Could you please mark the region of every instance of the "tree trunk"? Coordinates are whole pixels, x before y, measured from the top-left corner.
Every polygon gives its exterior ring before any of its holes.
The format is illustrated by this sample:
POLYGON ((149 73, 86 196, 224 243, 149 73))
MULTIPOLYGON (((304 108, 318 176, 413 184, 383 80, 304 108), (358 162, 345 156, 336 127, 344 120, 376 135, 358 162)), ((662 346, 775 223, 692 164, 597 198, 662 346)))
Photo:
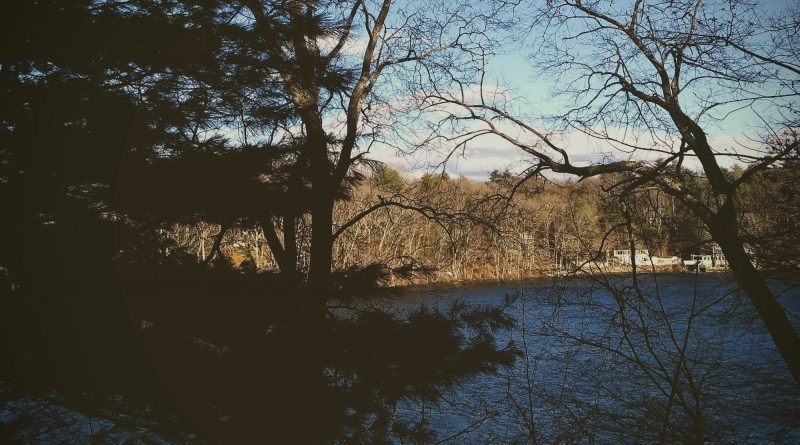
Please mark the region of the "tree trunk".
POLYGON ((739 237, 738 214, 735 206, 734 189, 721 172, 711 149, 701 128, 686 117, 696 142, 691 146, 702 164, 709 182, 718 199, 724 195, 722 203, 714 214, 704 219, 714 240, 719 244, 741 287, 745 290, 764 323, 782 357, 786 363, 797 385, 800 386, 800 338, 774 294, 768 287, 765 280, 753 265, 739 237))
POLYGON ((291 282, 295 282, 298 277, 297 262, 298 264, 297 249, 297 237, 296 233, 297 225, 297 216, 293 214, 283 215, 284 247, 285 262, 287 267, 283 275, 291 282))
POLYGON ((283 234, 283 244, 280 240, 277 235, 276 229, 270 216, 262 223, 262 229, 265 239, 270 250, 278 265, 281 275, 289 282, 294 282, 297 278, 297 256, 295 218, 292 216, 283 216, 283 223, 284 227, 283 234))
POLYGON ((222 253, 220 249, 222 240, 228 229, 227 225, 221 225, 220 228, 219 233, 215 236, 215 240, 213 244, 212 249, 208 256, 204 260, 202 264, 205 265, 209 264, 214 258, 215 256, 222 257, 222 253))
POLYGON ((309 277, 310 287, 323 298, 330 286, 332 265, 333 233, 333 203, 331 199, 326 199, 329 193, 323 192, 323 196, 316 196, 312 208, 312 224, 311 257, 309 277))
POLYGON ((746 291, 772 338, 779 352, 786 363, 796 383, 800 386, 800 338, 774 294, 768 287, 764 279, 751 263, 749 257, 737 236, 736 220, 718 218, 708 224, 713 238, 720 246, 741 287, 746 291))

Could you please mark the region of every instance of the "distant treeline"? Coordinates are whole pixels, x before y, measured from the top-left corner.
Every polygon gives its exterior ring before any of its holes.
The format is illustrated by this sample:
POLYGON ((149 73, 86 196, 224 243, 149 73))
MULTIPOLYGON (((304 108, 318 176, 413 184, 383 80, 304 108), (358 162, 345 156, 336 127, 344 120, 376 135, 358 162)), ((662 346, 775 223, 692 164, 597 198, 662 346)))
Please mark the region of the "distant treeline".
MULTIPOLYGON (((394 273, 387 281, 396 285, 413 275, 414 282, 513 279, 575 269, 576 265, 614 262, 606 255, 609 250, 630 248, 632 240, 637 249, 648 249, 651 255, 686 257, 693 253, 711 253, 711 240, 701 222, 677 200, 652 187, 623 194, 615 190, 622 178, 591 179, 578 182, 566 180, 522 180, 508 172, 494 171, 486 182, 428 172, 420 178, 407 178, 383 164, 351 191, 350 199, 339 201, 334 214, 338 232, 334 250, 334 267, 341 271, 373 264, 387 265, 394 273)), ((748 245, 762 267, 773 269, 796 269, 800 250, 791 240, 800 228, 797 217, 800 213, 800 187, 798 165, 786 164, 756 174, 740 192, 744 228, 748 228, 748 245), (762 247, 768 239, 771 247, 762 247)), ((237 227, 225 232, 218 246, 224 260, 239 268, 266 271, 277 270, 277 264, 268 247, 262 229, 237 227)), ((195 255, 200 262, 210 255, 221 226, 202 222, 191 225, 174 225, 162 233, 180 251, 195 255)), ((311 225, 308 217, 297 220, 298 270, 307 270, 311 225)), ((744 172, 736 166, 726 173, 738 178, 744 172)), ((704 178, 697 176, 696 188, 707 188, 704 178)))

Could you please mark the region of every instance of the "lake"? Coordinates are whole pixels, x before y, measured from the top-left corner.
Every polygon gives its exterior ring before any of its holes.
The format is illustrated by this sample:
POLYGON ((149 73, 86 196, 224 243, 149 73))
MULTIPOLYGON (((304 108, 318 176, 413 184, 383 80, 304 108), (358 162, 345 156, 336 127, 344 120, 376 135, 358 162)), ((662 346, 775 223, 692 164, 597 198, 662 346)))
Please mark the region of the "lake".
MULTIPOLYGON (((193 294, 190 304, 182 304, 178 294, 157 301, 176 302, 176 311, 159 310, 154 315, 172 314, 182 323, 197 315, 206 331, 217 334, 225 348, 212 348, 179 330, 156 329, 172 326, 162 319, 137 324, 135 350, 113 338, 106 350, 98 338, 90 337, 90 356, 77 355, 67 348, 72 366, 83 365, 87 357, 98 356, 97 366, 112 362, 113 352, 125 359, 113 372, 86 374, 86 366, 68 375, 85 379, 66 386, 81 405, 52 390, 51 380, 61 378, 61 368, 33 368, 42 380, 38 391, 1 381, 11 388, 0 403, 0 425, 10 425, 23 443, 88 443, 98 437, 106 443, 224 443, 284 438, 287 443, 373 443, 386 437, 393 443, 800 443, 800 393, 747 298, 724 273, 592 277, 575 279, 551 278, 516 283, 406 288, 388 300, 365 300, 381 309, 365 319, 321 321, 316 314, 302 319, 292 307, 280 325, 281 306, 264 306, 263 296, 227 297, 228 307, 219 302, 226 282, 211 290, 207 306, 193 294), (494 308, 514 321, 512 329, 495 329, 487 341, 502 348, 510 343, 515 351, 513 365, 477 375, 461 366, 466 353, 459 345, 472 344, 480 332, 468 325, 470 307, 494 308), (455 326, 431 317, 413 329, 404 320, 424 306, 448 313, 454 306, 462 312, 455 326), (376 435, 364 433, 377 424, 376 435), (165 415, 154 409, 166 406, 165 415), (147 355, 134 355, 140 347, 147 355)), ((769 282, 797 326, 800 309, 800 281, 783 277, 769 282)), ((51 357, 32 347, 19 349, 51 357)))
MULTIPOLYGON (((739 291, 726 273, 701 274, 661 274, 654 278, 643 274, 636 282, 631 277, 611 276, 601 279, 544 279, 512 284, 486 284, 477 286, 406 289, 396 306, 402 309, 423 305, 445 308, 457 301, 484 306, 507 305, 505 311, 517 321, 511 332, 498 332, 499 343, 511 339, 520 353, 513 367, 465 382, 455 390, 444 392, 442 402, 434 406, 411 402, 404 403, 399 415, 423 421, 438 431, 438 439, 450 443, 555 443, 681 442, 706 443, 800 443, 800 393, 746 295, 739 291)), ((800 288, 796 280, 782 279, 770 283, 797 326, 800 312, 800 288)))

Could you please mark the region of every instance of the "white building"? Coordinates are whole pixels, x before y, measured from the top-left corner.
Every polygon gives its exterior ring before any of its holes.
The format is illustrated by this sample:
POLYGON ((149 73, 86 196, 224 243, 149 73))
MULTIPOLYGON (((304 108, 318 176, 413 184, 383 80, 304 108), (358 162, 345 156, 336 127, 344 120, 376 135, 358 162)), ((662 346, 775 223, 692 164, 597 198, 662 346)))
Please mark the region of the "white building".
MULTIPOLYGON (((667 258, 663 258, 649 255, 649 251, 645 249, 637 249, 635 252, 635 260, 637 265, 644 265, 665 266, 680 264, 680 258, 674 256, 667 258)), ((610 251, 608 256, 609 260, 618 264, 627 265, 631 265, 631 251, 628 249, 619 249, 617 250, 610 251)))
MULTIPOLYGON (((609 259, 624 265, 631 265, 631 250, 627 249, 620 249, 616 250, 610 251, 609 259)), ((650 258, 649 251, 644 249, 637 249, 635 252, 635 260, 636 264, 650 264, 650 258)))

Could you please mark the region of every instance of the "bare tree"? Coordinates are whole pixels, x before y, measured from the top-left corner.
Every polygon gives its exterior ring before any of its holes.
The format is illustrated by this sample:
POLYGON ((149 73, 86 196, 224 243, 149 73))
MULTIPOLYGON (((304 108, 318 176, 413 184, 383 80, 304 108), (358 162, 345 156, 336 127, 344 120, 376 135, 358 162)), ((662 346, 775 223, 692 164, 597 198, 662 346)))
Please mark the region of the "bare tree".
POLYGON ((302 125, 299 130, 304 141, 304 153, 309 163, 309 178, 312 194, 310 205, 312 225, 310 280, 312 286, 322 290, 328 286, 332 264, 334 203, 352 178, 353 167, 365 158, 372 141, 383 129, 388 102, 400 84, 396 77, 404 67, 417 66, 411 70, 456 73, 465 64, 458 61, 487 38, 487 30, 494 16, 480 7, 480 3, 468 1, 438 2, 434 5, 410 2, 395 5, 391 0, 311 1, 274 2, 253 0, 243 2, 242 19, 252 21, 253 27, 265 37, 264 56, 274 63, 276 75, 287 91, 302 125), (337 25, 325 28, 319 24, 327 21, 337 25), (344 88, 330 87, 343 80, 344 88))
POLYGON ((517 302, 520 324, 515 338, 520 345, 524 362, 507 376, 508 414, 518 420, 527 443, 588 442, 705 443, 709 441, 731 441, 746 434, 749 440, 780 441, 783 428, 793 429, 792 412, 793 402, 785 399, 778 405, 772 397, 754 394, 791 393, 791 381, 775 386, 769 377, 778 354, 765 358, 752 350, 752 342, 762 334, 757 320, 746 316, 747 309, 734 285, 714 277, 698 275, 695 282, 643 272, 636 278, 594 274, 585 279, 566 278, 549 289, 529 289, 517 302), (774 410, 769 405, 781 406, 774 410))
POLYGON ((484 134, 498 136, 529 154, 535 161, 525 174, 529 179, 545 171, 575 175, 582 178, 619 172, 621 180, 611 187, 625 193, 644 185, 656 186, 689 208, 705 225, 726 256, 741 286, 746 290, 796 382, 800 383, 800 340, 785 311, 752 263, 742 239, 737 191, 749 178, 798 150, 795 143, 771 151, 717 146, 707 136, 738 109, 749 108, 764 121, 763 131, 770 134, 799 122, 797 106, 800 68, 797 52, 785 50, 796 46, 796 8, 780 12, 778 18, 763 17, 755 3, 723 0, 637 1, 623 4, 592 1, 552 1, 535 16, 531 30, 540 45, 535 59, 547 73, 556 75, 563 90, 577 105, 557 117, 562 125, 547 131, 533 119, 515 111, 504 95, 482 83, 442 88, 424 98, 423 105, 448 112, 438 127, 456 125, 461 132, 455 137, 457 150, 484 134), (576 130, 633 155, 621 159, 610 157, 587 165, 573 161, 572 148, 559 141, 557 130, 576 130), (720 161, 729 156, 747 164, 746 172, 735 180, 725 175, 720 161), (692 161, 700 167, 700 175, 685 166, 692 161))

